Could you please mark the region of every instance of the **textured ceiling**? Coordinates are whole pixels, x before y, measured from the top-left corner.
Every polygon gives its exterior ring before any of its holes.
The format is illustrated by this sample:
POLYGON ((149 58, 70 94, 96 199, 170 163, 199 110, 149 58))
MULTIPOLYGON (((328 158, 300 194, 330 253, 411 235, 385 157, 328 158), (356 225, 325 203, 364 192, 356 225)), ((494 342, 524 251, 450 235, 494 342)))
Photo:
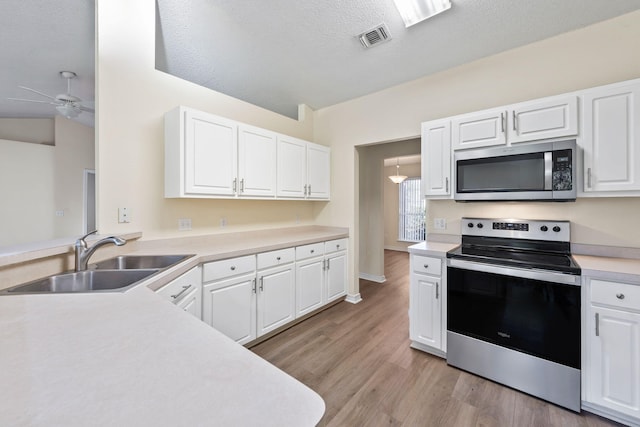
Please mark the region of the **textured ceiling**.
POLYGON ((156 0, 158 12, 157 68, 182 78, 291 117, 297 117, 298 104, 306 104, 315 110, 522 45, 546 38, 635 10, 640 8, 639 0, 453 0, 451 10, 406 29, 391 0, 278 0, 260 1, 218 0, 156 0), (386 22, 393 39, 368 50, 363 49, 355 35, 386 22))
MULTIPOLYGON (((86 106, 93 107, 95 79, 94 64, 94 0, 0 0, 0 56, 1 60, 0 73, 0 117, 53 117, 56 112, 54 105, 9 101, 6 97, 23 98, 44 101, 48 99, 19 88, 18 86, 26 86, 55 97, 67 91, 66 80, 60 77, 59 72, 67 70, 76 72, 78 77, 71 82, 71 93, 85 101, 86 106)), ((93 127, 94 119, 93 114, 82 112, 76 120, 93 127)))

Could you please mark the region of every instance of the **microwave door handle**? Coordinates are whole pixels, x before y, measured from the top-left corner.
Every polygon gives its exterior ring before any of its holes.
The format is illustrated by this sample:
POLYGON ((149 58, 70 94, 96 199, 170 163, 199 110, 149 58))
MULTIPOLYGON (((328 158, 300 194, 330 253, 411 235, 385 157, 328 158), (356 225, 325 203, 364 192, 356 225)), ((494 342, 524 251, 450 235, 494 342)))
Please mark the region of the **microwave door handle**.
POLYGON ((553 159, 552 152, 544 152, 544 190, 552 190, 553 163, 553 159))

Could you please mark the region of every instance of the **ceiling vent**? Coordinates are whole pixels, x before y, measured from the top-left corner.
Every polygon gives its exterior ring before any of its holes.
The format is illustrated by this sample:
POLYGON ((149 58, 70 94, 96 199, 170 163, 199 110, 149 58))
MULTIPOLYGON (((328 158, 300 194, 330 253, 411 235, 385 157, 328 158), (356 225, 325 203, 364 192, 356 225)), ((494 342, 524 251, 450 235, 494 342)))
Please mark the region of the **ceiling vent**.
POLYGON ((391 40, 391 36, 387 26, 384 23, 379 25, 364 32, 357 36, 364 48, 368 48, 385 42, 391 40))

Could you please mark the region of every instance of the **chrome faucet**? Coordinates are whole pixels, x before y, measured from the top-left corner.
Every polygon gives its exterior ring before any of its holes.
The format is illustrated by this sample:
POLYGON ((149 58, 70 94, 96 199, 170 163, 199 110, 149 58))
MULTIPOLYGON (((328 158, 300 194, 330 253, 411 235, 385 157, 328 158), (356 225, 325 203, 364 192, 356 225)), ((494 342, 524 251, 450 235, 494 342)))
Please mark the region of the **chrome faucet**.
POLYGON ((96 242, 89 248, 85 240, 88 236, 98 232, 95 230, 75 241, 75 271, 82 271, 87 269, 88 260, 99 247, 111 243, 120 246, 126 244, 126 240, 119 237, 113 236, 106 237, 96 242))

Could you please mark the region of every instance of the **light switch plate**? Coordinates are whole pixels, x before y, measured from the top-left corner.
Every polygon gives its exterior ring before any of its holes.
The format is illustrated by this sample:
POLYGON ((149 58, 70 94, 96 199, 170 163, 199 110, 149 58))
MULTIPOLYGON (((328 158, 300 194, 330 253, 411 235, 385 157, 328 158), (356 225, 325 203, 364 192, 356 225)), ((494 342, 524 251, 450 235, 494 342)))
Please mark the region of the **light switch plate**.
POLYGON ((179 231, 187 231, 192 229, 192 222, 191 218, 182 218, 178 219, 178 227, 179 231))
POLYGON ((444 218, 434 218, 434 229, 442 230, 446 229, 446 219, 444 218))
POLYGON ((119 208, 118 209, 118 222, 121 223, 130 223, 131 221, 131 216, 130 209, 126 207, 121 207, 119 208))

